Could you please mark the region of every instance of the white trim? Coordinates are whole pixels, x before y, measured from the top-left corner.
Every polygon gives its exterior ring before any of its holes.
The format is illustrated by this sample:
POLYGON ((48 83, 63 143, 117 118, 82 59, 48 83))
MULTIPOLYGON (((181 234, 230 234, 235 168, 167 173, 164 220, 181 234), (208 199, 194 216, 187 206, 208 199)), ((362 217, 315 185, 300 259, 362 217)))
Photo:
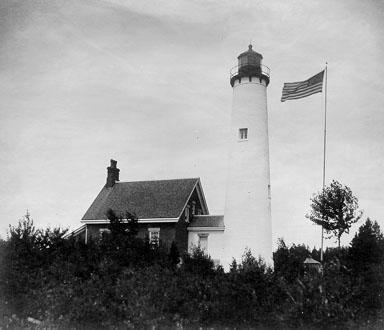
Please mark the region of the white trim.
POLYGON ((224 215, 220 214, 214 214, 206 215, 203 214, 199 215, 194 215, 194 217, 224 217, 224 215))
MULTIPOLYGON (((252 84, 261 85, 265 87, 266 87, 266 85, 262 83, 258 82, 252 82, 254 81, 250 82, 248 81, 244 82, 240 82, 239 79, 236 79, 234 82, 234 86, 232 87, 233 89, 239 86, 247 84, 252 84), (237 85, 236 82, 236 81, 239 81, 237 85)), ((264 81, 265 81, 265 79, 261 79, 264 81)))
POLYGON ((64 239, 68 238, 72 236, 74 236, 80 233, 84 230, 86 229, 86 224, 85 224, 80 227, 70 232, 69 232, 63 236, 64 239))
POLYGON ((185 209, 185 208, 190 200, 191 197, 195 189, 196 189, 197 194, 200 201, 200 203, 204 213, 208 216, 209 212, 206 202, 203 190, 201 185, 200 178, 197 178, 197 181, 191 191, 191 192, 186 201, 179 216, 179 218, 182 216, 185 209))
POLYGON ((202 202, 201 204, 203 212, 205 211, 206 215, 209 215, 209 212, 205 197, 200 180, 200 177, 198 180, 199 189, 197 189, 197 193, 199 198, 202 202))
POLYGON ((170 223, 178 222, 179 220, 179 218, 152 218, 148 219, 138 219, 138 222, 141 223, 158 223, 165 222, 167 223, 172 222, 170 223))
POLYGON ((83 223, 88 224, 108 224, 109 222, 109 220, 82 220, 79 222, 83 223))
POLYGON ((185 211, 185 207, 186 208, 191 197, 198 183, 199 180, 199 178, 193 187, 183 207, 179 216, 180 219, 181 217, 185 211))
MULTIPOLYGON (((138 223, 163 223, 161 222, 169 223, 178 222, 179 218, 147 218, 143 219, 138 219, 138 223)), ((81 223, 90 224, 108 224, 111 222, 107 219, 101 219, 99 220, 81 220, 81 223)), ((127 222, 127 219, 123 219, 123 222, 127 222)))
POLYGON ((209 231, 223 231, 225 230, 225 226, 220 226, 222 227, 189 227, 188 226, 187 231, 202 231, 200 232, 209 231))

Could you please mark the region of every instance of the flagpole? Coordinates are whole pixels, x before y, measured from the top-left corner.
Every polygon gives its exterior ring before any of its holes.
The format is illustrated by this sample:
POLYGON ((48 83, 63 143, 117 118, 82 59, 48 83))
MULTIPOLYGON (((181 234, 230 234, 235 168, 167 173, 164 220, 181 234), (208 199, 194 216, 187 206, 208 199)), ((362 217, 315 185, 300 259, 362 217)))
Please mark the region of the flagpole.
MULTIPOLYGON (((324 108, 324 134, 323 155, 323 178, 322 183, 323 191, 324 193, 325 185, 325 179, 326 159, 326 138, 327 118, 327 65, 328 63, 326 61, 325 74, 325 87, 324 108)), ((321 263, 323 263, 323 252, 324 232, 324 228, 322 224, 321 233, 321 253, 320 260, 321 258, 321 263)))

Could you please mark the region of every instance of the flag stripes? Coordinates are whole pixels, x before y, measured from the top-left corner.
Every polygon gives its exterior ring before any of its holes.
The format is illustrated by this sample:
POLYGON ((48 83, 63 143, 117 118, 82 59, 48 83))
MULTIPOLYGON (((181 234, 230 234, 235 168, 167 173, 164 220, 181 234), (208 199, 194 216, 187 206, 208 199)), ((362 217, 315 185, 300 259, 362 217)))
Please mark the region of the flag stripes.
POLYGON ((316 93, 322 92, 322 88, 323 82, 324 71, 321 72, 310 78, 304 81, 298 82, 288 83, 284 83, 281 100, 281 102, 292 99, 298 99, 306 97, 316 93))

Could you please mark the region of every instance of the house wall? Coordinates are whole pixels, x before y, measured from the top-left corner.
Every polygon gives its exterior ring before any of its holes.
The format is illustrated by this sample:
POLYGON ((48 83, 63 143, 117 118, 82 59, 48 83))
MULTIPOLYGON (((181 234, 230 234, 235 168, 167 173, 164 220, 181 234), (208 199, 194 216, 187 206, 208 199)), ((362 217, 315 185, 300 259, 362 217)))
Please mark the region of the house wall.
POLYGON ((85 230, 83 231, 76 236, 76 239, 79 241, 83 241, 84 243, 85 239, 86 232, 85 230))
POLYGON ((185 214, 183 211, 183 213, 175 227, 175 242, 178 248, 179 252, 184 253, 182 252, 187 252, 188 248, 188 233, 187 228, 189 223, 188 223, 185 218, 185 214))
POLYGON ((225 259, 224 248, 224 230, 208 230, 206 231, 202 230, 197 231, 188 231, 188 243, 189 241, 188 248, 190 253, 193 249, 193 248, 198 246, 199 240, 199 234, 208 234, 208 246, 207 253, 215 262, 224 266, 225 259))
MULTIPOLYGON (((143 239, 147 239, 149 236, 149 228, 160 228, 160 239, 162 243, 169 247, 171 246, 172 242, 175 242, 180 252, 186 252, 188 248, 188 235, 187 228, 188 224, 185 220, 184 213, 177 223, 153 223, 139 224, 139 229, 137 237, 143 239)), ((108 229, 108 224, 87 224, 88 239, 98 239, 100 236, 100 229, 108 229)), ((83 237, 85 240, 85 234, 83 237)))
POLYGON ((108 225, 106 224, 87 224, 87 236, 88 240, 91 239, 98 239, 100 236, 99 229, 104 228, 108 228, 108 225))
POLYGON ((140 224, 139 227, 138 237, 142 239, 147 239, 149 236, 149 230, 147 229, 154 228, 160 228, 160 241, 167 246, 170 247, 173 241, 175 241, 175 228, 176 223, 152 223, 148 224, 140 224))
MULTIPOLYGON (((146 239, 149 237, 149 233, 148 228, 160 228, 160 240, 165 244, 170 246, 173 241, 175 241, 175 237, 176 227, 177 223, 151 223, 149 224, 139 224, 139 229, 137 237, 142 239, 146 239)), ((97 240, 100 236, 100 229, 108 229, 108 224, 87 224, 88 239, 92 238, 97 240)))
MULTIPOLYGON (((187 252, 188 250, 188 230, 187 230, 189 223, 192 218, 192 209, 193 201, 195 204, 195 213, 197 214, 198 210, 202 210, 202 206, 200 203, 196 189, 195 189, 185 207, 189 207, 189 219, 186 218, 185 209, 184 209, 179 218, 178 222, 160 223, 139 223, 139 228, 138 237, 144 239, 149 237, 148 228, 160 228, 160 238, 161 242, 169 247, 171 246, 172 242, 175 242, 180 253, 187 252)), ((97 239, 101 236, 99 230, 102 228, 108 228, 108 224, 87 224, 88 239, 92 238, 97 239)))
POLYGON ((202 210, 202 207, 200 203, 196 189, 195 189, 191 195, 186 207, 189 207, 189 216, 187 220, 186 216, 185 209, 183 211, 177 224, 176 229, 176 243, 178 248, 180 252, 188 252, 188 241, 189 243, 188 231, 187 229, 191 220, 193 215, 192 211, 192 207, 193 201, 195 204, 195 213, 197 214, 198 210, 202 210))

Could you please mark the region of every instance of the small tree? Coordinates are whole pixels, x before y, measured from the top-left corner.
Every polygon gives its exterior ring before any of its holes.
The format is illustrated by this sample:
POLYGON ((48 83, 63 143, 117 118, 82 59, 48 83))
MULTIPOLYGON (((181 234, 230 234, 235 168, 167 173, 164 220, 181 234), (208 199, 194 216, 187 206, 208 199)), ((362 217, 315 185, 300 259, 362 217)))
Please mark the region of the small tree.
POLYGON ((125 213, 125 220, 123 216, 117 216, 113 210, 109 209, 107 212, 107 219, 110 221, 109 226, 112 235, 118 237, 125 236, 131 239, 137 236, 138 230, 138 219, 136 215, 127 211, 125 213))
POLYGON ((203 275, 204 276, 214 275, 215 271, 215 266, 213 261, 209 255, 208 255, 202 250, 198 247, 193 249, 192 254, 185 253, 183 257, 183 261, 181 269, 187 273, 203 275))
POLYGON ((331 184, 323 189, 323 191, 315 195, 311 199, 311 214, 305 216, 315 223, 322 226, 328 235, 337 237, 338 247, 340 247, 340 240, 342 235, 349 232, 350 227, 360 219, 362 215, 362 211, 358 211, 358 199, 353 194, 350 188, 346 186, 342 186, 342 184, 337 181, 333 180, 331 184))
POLYGON ((369 314, 374 315, 384 307, 384 238, 377 221, 372 221, 368 218, 364 224, 359 229, 352 241, 349 250, 349 261, 354 281, 354 290, 353 301, 355 306, 360 314, 369 314))
POLYGON ((298 278, 304 273, 304 266, 303 262, 307 257, 311 256, 309 249, 304 245, 298 245, 292 244, 289 248, 285 243, 283 239, 278 239, 278 246, 277 250, 273 253, 274 267, 275 274, 280 277, 282 277, 290 283, 294 282, 298 278))
POLYGON ((353 268, 361 272, 365 271, 369 265, 374 264, 378 264, 384 262, 384 238, 383 234, 380 229, 380 227, 376 221, 371 221, 368 217, 366 222, 360 227, 358 233, 356 233, 351 243, 351 246, 349 250, 349 255, 353 268))
POLYGON ((180 254, 177 247, 176 243, 173 241, 171 245, 170 250, 168 255, 171 265, 176 266, 180 261, 180 254))

